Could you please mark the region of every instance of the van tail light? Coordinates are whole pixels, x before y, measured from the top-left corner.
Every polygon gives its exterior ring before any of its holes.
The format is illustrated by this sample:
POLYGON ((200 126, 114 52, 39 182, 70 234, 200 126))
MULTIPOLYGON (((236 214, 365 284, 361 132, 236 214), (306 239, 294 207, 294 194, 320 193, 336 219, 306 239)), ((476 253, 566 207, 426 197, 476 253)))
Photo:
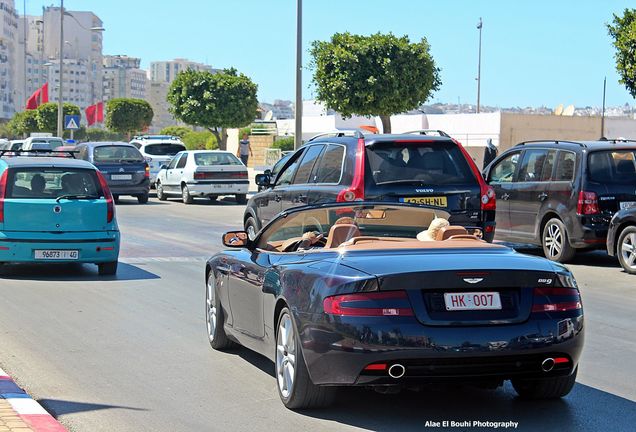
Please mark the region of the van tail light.
POLYGON ((145 179, 149 179, 150 177, 150 168, 148 164, 146 164, 145 169, 144 175, 145 179))
POLYGON ((349 294, 326 297, 323 302, 323 308, 325 313, 330 315, 345 316, 413 316, 414 314, 409 300, 406 291, 386 291, 384 292, 376 292, 349 294))
POLYGON ((578 199, 577 208, 577 215, 592 215, 599 214, 600 210, 598 204, 598 197, 596 193, 592 192, 580 191, 578 199))
POLYGON ((339 192, 336 199, 336 202, 340 202, 363 201, 365 196, 364 193, 364 179, 365 157, 365 142, 363 138, 359 138, 358 143, 354 169, 353 180, 351 186, 339 192))
POLYGON ((96 171, 102 191, 106 200, 107 208, 107 223, 112 223, 115 215, 115 211, 112 193, 111 192, 106 180, 100 171, 96 171))
POLYGON ((534 289, 534 297, 533 301, 532 312, 561 312, 582 309, 580 294, 577 288, 563 287, 538 287, 534 289))
POLYGON ((5 169, 5 170, 0 177, 0 223, 4 223, 4 202, 5 200, 7 183, 8 169, 5 169))
POLYGON ((480 203, 482 211, 496 211, 496 196, 493 188, 486 183, 479 169, 462 144, 457 139, 452 139, 459 148, 470 167, 480 187, 480 203))

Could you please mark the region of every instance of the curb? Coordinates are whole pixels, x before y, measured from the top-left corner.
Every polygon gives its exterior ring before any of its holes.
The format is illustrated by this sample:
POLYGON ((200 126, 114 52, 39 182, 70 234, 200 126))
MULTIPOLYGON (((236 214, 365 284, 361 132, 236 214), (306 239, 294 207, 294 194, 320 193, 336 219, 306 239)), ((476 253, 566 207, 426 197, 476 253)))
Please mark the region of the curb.
POLYGON ((16 384, 10 376, 0 369, 0 425, 4 425, 9 430, 25 430, 23 426, 19 426, 20 420, 36 432, 66 432, 68 431, 37 402, 30 397, 27 393, 16 384))

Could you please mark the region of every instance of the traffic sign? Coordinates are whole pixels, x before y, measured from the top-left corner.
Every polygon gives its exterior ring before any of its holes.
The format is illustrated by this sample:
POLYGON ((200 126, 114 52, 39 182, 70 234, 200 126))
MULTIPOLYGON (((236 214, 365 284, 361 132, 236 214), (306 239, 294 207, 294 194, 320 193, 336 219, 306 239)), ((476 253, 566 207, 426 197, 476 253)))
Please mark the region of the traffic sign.
POLYGON ((64 129, 71 130, 75 130, 79 129, 80 120, 80 116, 78 115, 65 115, 64 122, 64 129))

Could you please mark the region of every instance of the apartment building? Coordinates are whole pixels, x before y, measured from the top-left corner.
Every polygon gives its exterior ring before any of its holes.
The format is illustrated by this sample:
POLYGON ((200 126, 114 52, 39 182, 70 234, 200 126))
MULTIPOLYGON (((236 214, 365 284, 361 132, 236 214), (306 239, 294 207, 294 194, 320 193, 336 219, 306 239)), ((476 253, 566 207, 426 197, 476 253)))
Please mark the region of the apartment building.
POLYGON ((106 101, 115 98, 130 98, 147 99, 147 94, 148 81, 146 71, 140 69, 141 59, 122 55, 104 56, 102 73, 103 81, 103 99, 106 101))
POLYGON ((15 112, 16 96, 16 84, 15 80, 16 74, 16 70, 18 35, 18 17, 13 0, 0 0, 0 119, 6 120, 11 118, 15 112))

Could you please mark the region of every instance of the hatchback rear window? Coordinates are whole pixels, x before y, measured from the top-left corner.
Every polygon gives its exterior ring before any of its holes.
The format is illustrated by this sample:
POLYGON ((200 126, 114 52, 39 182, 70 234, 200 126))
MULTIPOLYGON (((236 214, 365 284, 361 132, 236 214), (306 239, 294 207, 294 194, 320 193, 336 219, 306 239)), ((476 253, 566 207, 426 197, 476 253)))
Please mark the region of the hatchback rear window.
POLYGON ((185 146, 181 144, 169 143, 160 143, 156 144, 152 144, 145 146, 144 151, 147 154, 157 156, 173 156, 182 151, 186 150, 185 146))
POLYGON ((606 151, 599 151, 590 153, 588 159, 588 164, 589 178, 593 181, 602 183, 621 184, 633 184, 636 180, 636 150, 610 150, 606 151))
POLYGON ((47 168, 24 168, 22 169, 10 169, 8 174, 6 194, 6 198, 51 199, 64 195, 80 195, 98 198, 102 193, 95 170, 81 169, 47 168))
POLYGON ((367 149, 367 160, 375 185, 405 183, 423 183, 431 185, 455 185, 474 184, 476 180, 461 150, 453 143, 437 142, 433 143, 383 143, 367 149))
POLYGON ((199 166, 229 165, 242 165, 241 161, 239 160, 233 155, 229 153, 195 153, 194 156, 195 164, 199 166))
POLYGON ((144 160, 140 152, 133 147, 127 146, 103 146, 95 147, 93 151, 93 158, 95 162, 102 163, 138 162, 142 162, 144 160))
POLYGON ((62 140, 48 139, 34 139, 30 142, 32 142, 32 149, 37 150, 46 150, 51 149, 53 150, 65 144, 62 140))

